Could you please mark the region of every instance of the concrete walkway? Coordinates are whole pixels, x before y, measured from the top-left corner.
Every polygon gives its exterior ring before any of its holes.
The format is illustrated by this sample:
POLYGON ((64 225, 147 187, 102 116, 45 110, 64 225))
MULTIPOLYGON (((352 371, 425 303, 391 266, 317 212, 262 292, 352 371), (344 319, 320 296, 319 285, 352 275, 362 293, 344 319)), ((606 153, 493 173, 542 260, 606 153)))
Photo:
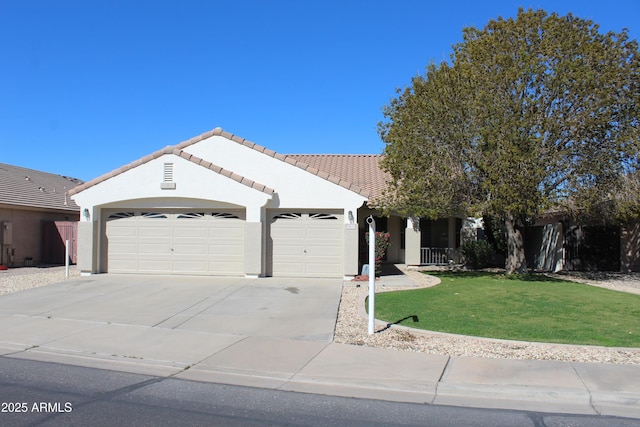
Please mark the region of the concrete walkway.
MULTIPOLYGON (((36 360, 195 380, 305 392, 409 402, 582 414, 598 414, 640 418, 640 366, 450 357, 332 343, 332 338, 342 286, 341 280, 264 279, 97 275, 7 295, 0 296, 0 356, 36 360)), ((391 280, 404 280, 400 275, 391 280)))

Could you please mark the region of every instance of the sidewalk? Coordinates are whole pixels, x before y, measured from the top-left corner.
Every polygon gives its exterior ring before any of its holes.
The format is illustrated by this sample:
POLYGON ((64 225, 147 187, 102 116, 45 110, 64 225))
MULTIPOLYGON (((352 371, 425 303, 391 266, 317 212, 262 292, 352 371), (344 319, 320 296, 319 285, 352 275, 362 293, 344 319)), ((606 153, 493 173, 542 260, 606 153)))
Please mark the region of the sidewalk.
MULTIPOLYGON (((556 413, 612 415, 640 419, 640 367, 629 365, 587 364, 559 362, 489 359, 440 356, 339 344, 260 337, 246 337, 205 358, 190 346, 181 345, 181 355, 170 360, 157 353, 157 359, 130 359, 98 353, 61 351, 51 347, 24 349, 3 345, 0 350, 3 356, 199 381, 341 396, 428 404, 538 411, 556 413)), ((184 337, 172 337, 170 346, 184 344, 184 337)))

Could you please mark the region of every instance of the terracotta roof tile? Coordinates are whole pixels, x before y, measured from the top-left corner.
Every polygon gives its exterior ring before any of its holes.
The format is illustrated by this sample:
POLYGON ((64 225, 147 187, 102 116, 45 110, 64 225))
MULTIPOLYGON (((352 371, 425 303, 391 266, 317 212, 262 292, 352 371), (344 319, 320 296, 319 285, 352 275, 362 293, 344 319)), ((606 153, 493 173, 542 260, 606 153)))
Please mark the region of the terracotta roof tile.
POLYGON ((49 173, 7 164, 0 163, 0 204, 36 208, 79 212, 79 206, 67 196, 71 189, 82 183, 82 181, 74 178, 49 173))
POLYGON ((317 174, 320 176, 327 174, 341 179, 339 185, 352 189, 354 191, 367 194, 370 200, 370 202, 380 198, 384 189, 387 185, 388 177, 379 167, 379 163, 382 157, 381 155, 365 154, 360 155, 338 154, 291 154, 286 157, 294 159, 322 172, 317 174))

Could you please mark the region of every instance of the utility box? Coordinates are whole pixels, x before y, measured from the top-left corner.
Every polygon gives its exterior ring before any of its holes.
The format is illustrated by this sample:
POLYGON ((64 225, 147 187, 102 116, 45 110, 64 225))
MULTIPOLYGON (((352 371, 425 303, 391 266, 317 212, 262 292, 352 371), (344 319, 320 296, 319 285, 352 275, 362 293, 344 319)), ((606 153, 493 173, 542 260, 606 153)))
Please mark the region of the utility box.
POLYGON ((11 222, 3 222, 1 223, 0 224, 0 234, 2 245, 12 245, 12 226, 11 222))

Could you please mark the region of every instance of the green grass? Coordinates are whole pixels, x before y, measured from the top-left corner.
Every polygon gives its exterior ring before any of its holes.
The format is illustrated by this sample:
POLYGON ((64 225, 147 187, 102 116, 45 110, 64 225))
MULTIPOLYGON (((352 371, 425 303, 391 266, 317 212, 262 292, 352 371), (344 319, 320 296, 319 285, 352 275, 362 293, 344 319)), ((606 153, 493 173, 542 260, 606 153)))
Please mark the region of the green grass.
POLYGON ((640 347, 640 295, 618 292, 582 284, 554 279, 539 275, 516 276, 512 277, 493 273, 437 273, 443 283, 430 288, 376 294, 376 318, 393 323, 420 329, 491 338, 556 343, 595 345, 614 347, 640 347))

